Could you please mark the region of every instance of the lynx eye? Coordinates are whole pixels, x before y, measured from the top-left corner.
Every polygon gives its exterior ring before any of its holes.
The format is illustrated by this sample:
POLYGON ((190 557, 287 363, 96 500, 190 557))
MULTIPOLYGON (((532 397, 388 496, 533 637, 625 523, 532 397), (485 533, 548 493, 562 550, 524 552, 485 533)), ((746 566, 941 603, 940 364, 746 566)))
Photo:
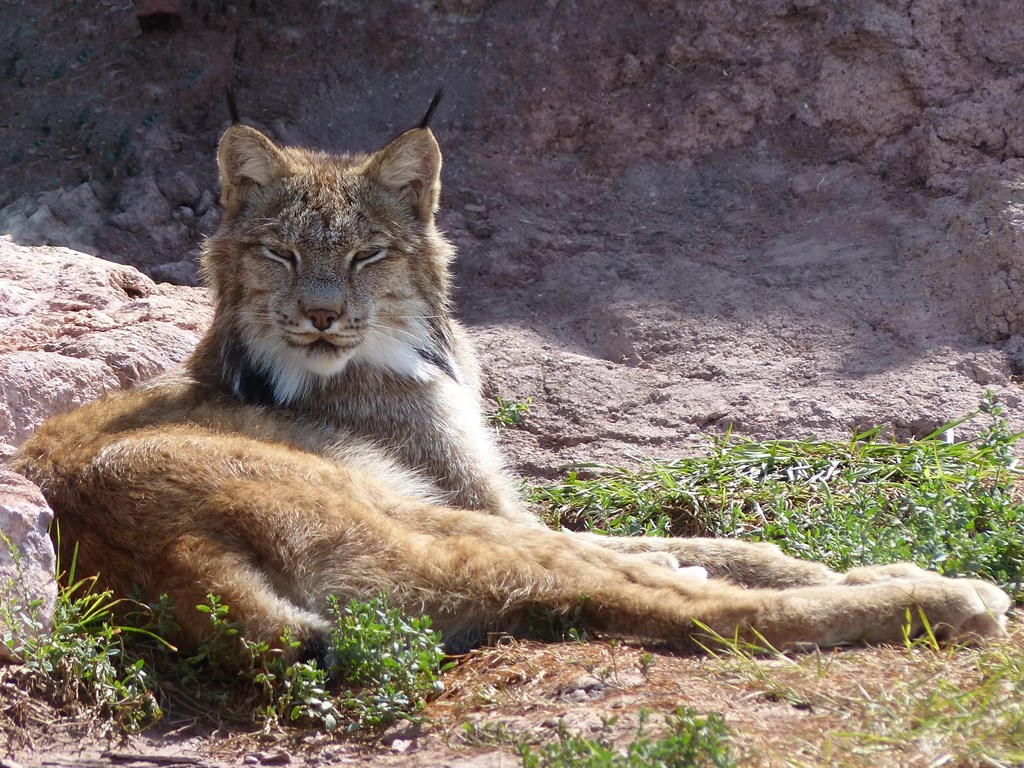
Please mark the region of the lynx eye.
POLYGON ((356 252, 351 259, 351 263, 354 268, 359 269, 369 264, 382 260, 387 255, 387 249, 383 248, 372 248, 356 252))
POLYGON ((296 265, 299 260, 298 254, 292 249, 282 246, 264 246, 262 250, 264 256, 272 260, 280 262, 290 267, 296 265))

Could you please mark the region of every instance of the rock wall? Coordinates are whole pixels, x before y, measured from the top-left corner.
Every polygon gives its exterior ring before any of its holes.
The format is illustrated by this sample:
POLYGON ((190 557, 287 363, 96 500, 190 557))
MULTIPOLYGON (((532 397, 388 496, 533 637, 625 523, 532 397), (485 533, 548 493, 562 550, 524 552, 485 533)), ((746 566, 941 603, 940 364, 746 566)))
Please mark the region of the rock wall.
POLYGON ((640 163, 700 167, 739 147, 752 151, 734 162, 754 165, 756 155, 787 153, 812 164, 855 161, 884 181, 941 196, 966 191, 973 171, 1024 155, 1024 26, 1007 22, 1019 13, 1017 0, 984 0, 969 7, 954 0, 879 0, 852 4, 814 0, 716 0, 702 3, 656 0, 625 5, 604 0, 406 0, 398 2, 322 4, 313 15, 300 0, 172 3, 156 25, 134 5, 49 3, 5 4, 0 12, 0 34, 12 58, 2 76, 12 117, 0 130, 9 157, 0 190, 0 228, 26 244, 65 245, 142 267, 160 279, 196 283, 190 260, 200 235, 215 226, 213 148, 228 116, 224 89, 234 86, 242 116, 288 141, 341 149, 366 149, 415 122, 436 86, 445 86, 448 95, 436 120, 449 156, 449 178, 515 185, 517 194, 544 195, 532 178, 533 168, 568 158, 577 177, 613 177, 640 163))

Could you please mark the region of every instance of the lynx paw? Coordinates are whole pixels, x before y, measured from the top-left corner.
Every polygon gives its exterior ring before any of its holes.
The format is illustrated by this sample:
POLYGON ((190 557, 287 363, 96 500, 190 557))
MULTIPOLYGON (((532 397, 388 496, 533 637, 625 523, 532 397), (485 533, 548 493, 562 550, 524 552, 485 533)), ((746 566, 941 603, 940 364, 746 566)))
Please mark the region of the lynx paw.
POLYGON ((947 579, 933 576, 929 580, 913 583, 912 593, 923 611, 937 639, 944 641, 970 642, 1005 634, 1006 615, 1012 604, 1008 595, 1001 589, 990 583, 974 579, 947 579))

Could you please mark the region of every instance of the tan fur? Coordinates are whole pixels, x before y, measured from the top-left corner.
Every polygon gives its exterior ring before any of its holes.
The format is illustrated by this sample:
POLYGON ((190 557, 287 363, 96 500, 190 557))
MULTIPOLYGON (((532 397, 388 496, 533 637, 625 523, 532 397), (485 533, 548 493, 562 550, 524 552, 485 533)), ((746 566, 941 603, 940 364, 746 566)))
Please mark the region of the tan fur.
POLYGON ((326 597, 366 598, 382 591, 409 613, 427 613, 454 645, 465 645, 491 631, 534 633, 553 617, 578 617, 592 629, 686 646, 702 624, 725 636, 762 637, 776 645, 898 641, 909 614, 912 633, 921 627, 921 611, 941 635, 953 637, 998 635, 1010 604, 1005 593, 984 581, 946 579, 907 565, 858 569, 845 576, 783 555, 775 546, 706 539, 622 539, 548 531, 522 507, 482 418, 476 365, 465 332, 450 315, 449 270, 453 250, 434 226, 442 158, 429 128, 410 130, 373 155, 340 156, 277 146, 254 129, 236 125, 225 133, 218 151, 226 218, 204 249, 203 271, 217 303, 214 322, 184 371, 52 419, 21 449, 16 467, 39 485, 56 512, 64 554, 77 541, 79 574, 94 572, 119 594, 169 595, 177 608, 183 643, 196 645, 206 630, 206 618, 191 608, 217 593, 254 638, 274 642, 286 625, 300 638, 314 640, 324 632, 326 597))

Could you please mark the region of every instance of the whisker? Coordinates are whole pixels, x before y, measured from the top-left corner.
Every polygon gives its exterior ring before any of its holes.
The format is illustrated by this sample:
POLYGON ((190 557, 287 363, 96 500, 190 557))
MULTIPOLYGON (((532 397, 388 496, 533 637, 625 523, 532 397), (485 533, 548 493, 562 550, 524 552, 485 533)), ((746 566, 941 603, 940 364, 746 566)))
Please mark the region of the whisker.
POLYGON ((404 335, 416 342, 422 344, 425 340, 421 337, 405 329, 397 328, 396 327, 382 324, 371 321, 369 325, 371 328, 388 332, 392 332, 404 335))
POLYGON ((421 319, 425 320, 430 319, 437 319, 446 317, 448 315, 442 314, 435 314, 431 315, 419 314, 405 314, 391 313, 377 312, 377 317, 381 317, 401 319, 421 319))

